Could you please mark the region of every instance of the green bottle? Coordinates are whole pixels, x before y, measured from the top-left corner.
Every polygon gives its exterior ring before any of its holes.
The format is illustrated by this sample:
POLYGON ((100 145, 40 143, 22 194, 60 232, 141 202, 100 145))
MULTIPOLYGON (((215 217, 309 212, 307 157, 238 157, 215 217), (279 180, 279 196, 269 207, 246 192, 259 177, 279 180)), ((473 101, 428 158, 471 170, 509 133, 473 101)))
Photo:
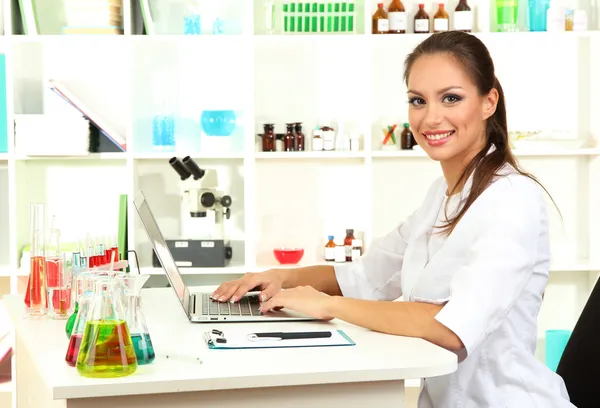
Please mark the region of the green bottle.
POLYGON ((65 331, 66 331, 67 338, 70 339, 74 326, 78 312, 79 308, 79 305, 77 301, 75 303, 75 308, 73 313, 68 319, 66 323, 65 331))
POLYGON ((518 11, 518 0, 496 0, 496 7, 497 19, 498 31, 503 32, 512 32, 516 31, 518 11))

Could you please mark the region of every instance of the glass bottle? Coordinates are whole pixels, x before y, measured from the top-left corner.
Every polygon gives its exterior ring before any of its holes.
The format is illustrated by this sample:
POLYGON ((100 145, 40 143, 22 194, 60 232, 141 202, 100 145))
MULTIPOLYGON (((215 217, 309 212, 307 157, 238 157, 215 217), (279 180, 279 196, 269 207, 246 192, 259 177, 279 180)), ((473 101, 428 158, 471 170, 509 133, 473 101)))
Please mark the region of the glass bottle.
POLYGON ((352 261, 352 242, 355 238, 353 234, 354 234, 354 230, 352 229, 346 229, 346 236, 344 240, 345 256, 345 260, 348 262, 352 261))
POLYGON ((503 32, 512 32, 516 31, 516 27, 518 12, 518 8, 517 4, 518 0, 496 0, 496 13, 497 19, 498 31, 503 32))
POLYGON ((294 151, 295 147, 295 138, 293 130, 294 130, 294 125, 293 123, 289 123, 285 125, 287 126, 287 131, 284 137, 284 151, 294 151))
POLYGON ((319 127, 317 126, 313 132, 312 146, 312 150, 315 151, 322 151, 323 149, 323 139, 321 136, 321 131, 319 127))
POLYGON ((326 262, 331 262, 335 261, 335 251, 336 245, 334 241, 334 236, 330 235, 328 237, 328 241, 325 246, 324 254, 324 258, 326 262))
POLYGON ((419 8, 416 14, 414 20, 414 33, 430 33, 430 24, 429 17, 428 13, 424 10, 424 4, 418 4, 419 8))
POLYGON ((113 278, 100 278, 95 281, 94 291, 90 306, 77 360, 76 367, 79 374, 86 377, 99 378, 110 378, 127 376, 134 373, 137 369, 137 359, 123 309, 122 299, 118 291, 118 286, 120 282, 113 278))
POLYGON ((124 286, 124 296, 126 300, 126 319, 129 329, 138 365, 150 364, 155 358, 155 354, 148 328, 141 307, 141 290, 148 279, 150 275, 128 274, 121 275, 120 278, 124 286))
POLYGON ((449 30, 449 16, 445 8, 445 3, 439 3, 438 9, 434 17, 434 32, 443 32, 449 30))
POLYGON ((28 312, 29 316, 45 316, 48 308, 45 263, 44 215, 44 204, 38 203, 32 203, 30 206, 30 267, 28 284, 25 296, 25 303, 28 308, 28 312))
POLYGON ((305 137, 303 133, 302 132, 302 124, 303 123, 299 122, 295 124, 295 142, 296 140, 295 149, 297 151, 305 151, 305 137))
POLYGON ((409 150, 413 148, 413 141, 414 137, 410 129, 410 125, 408 123, 404 123, 403 126, 404 128, 401 134, 401 149, 405 150, 409 150))
POLYGON ((265 30, 266 34, 273 34, 274 28, 275 7, 274 0, 266 0, 265 3, 265 30))
POLYGON ((455 10, 453 20, 454 30, 466 32, 471 32, 473 28, 473 18, 472 11, 466 0, 460 0, 455 10))
POLYGON ((276 151, 275 143, 275 139, 274 124, 263 124, 264 132, 262 138, 262 152, 272 152, 276 151))
POLYGON ((79 299, 77 303, 77 308, 78 312, 74 319, 74 323, 72 327, 72 330, 69 335, 69 343, 65 357, 67 364, 75 368, 78 356, 83 336, 86 326, 88 314, 92 298, 94 294, 90 291, 83 294, 79 299))
POLYGON ((383 3, 378 3, 376 12, 373 14, 372 21, 372 34, 384 34, 388 33, 389 29, 389 23, 388 16, 387 12, 383 8, 383 3))
POLYGON ((388 10, 389 32, 395 34, 406 33, 406 27, 407 25, 405 8, 401 0, 392 0, 391 4, 388 6, 388 10))

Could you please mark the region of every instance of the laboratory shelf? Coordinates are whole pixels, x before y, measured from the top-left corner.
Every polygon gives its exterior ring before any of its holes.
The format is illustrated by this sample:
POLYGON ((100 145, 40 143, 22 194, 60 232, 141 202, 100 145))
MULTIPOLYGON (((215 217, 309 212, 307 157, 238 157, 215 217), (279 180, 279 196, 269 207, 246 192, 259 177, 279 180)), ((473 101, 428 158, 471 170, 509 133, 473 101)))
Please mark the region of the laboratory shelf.
POLYGON ((264 160, 275 159, 282 160, 291 159, 289 160, 298 159, 345 159, 366 158, 366 151, 305 151, 303 152, 256 152, 254 157, 258 160, 264 160))
POLYGON ((0 265, 0 277, 9 277, 13 275, 12 270, 12 268, 8 265, 0 265))
POLYGON ((181 158, 189 155, 194 159, 200 159, 213 160, 218 159, 229 160, 244 159, 244 152, 220 153, 209 153, 205 154, 201 153, 179 152, 150 152, 148 153, 133 153, 133 159, 138 160, 168 160, 174 157, 179 157, 181 158))
POLYGON ((42 156, 30 156, 19 154, 14 154, 14 159, 19 161, 23 161, 62 160, 126 160, 128 156, 126 152, 116 153, 90 153, 86 155, 64 155, 42 156))

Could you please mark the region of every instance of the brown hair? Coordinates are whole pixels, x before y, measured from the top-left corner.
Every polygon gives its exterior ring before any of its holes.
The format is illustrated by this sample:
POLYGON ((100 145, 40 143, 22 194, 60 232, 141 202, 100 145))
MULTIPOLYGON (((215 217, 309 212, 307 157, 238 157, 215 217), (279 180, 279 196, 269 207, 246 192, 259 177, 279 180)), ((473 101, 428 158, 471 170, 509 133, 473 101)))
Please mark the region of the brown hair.
POLYGON ((505 102, 505 97, 501 86, 495 75, 495 70, 493 61, 486 46, 475 36, 461 31, 448 31, 432 35, 418 45, 407 57, 405 61, 404 81, 407 85, 410 72, 416 60, 421 56, 442 53, 452 56, 462 65, 474 82, 481 96, 486 95, 494 88, 498 91, 499 97, 495 113, 486 120, 486 143, 482 150, 476 155, 466 167, 458 181, 449 193, 451 196, 464 183, 473 172, 473 179, 471 188, 464 205, 453 218, 440 228, 448 236, 473 203, 489 185, 498 172, 505 164, 509 164, 519 173, 533 180, 548 193, 535 176, 522 170, 511 151, 509 143, 505 102), (496 148, 492 153, 487 154, 492 144, 496 148))

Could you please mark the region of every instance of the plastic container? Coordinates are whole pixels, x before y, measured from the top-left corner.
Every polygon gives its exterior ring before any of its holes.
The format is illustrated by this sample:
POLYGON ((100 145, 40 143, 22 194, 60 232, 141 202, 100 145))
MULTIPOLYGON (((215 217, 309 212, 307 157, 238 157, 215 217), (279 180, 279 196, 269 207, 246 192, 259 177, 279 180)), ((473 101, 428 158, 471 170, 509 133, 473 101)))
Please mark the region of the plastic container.
POLYGON ((277 249, 274 249, 274 255, 277 260, 280 264, 297 264, 302 258, 304 254, 304 249, 300 248, 281 248, 277 249))

